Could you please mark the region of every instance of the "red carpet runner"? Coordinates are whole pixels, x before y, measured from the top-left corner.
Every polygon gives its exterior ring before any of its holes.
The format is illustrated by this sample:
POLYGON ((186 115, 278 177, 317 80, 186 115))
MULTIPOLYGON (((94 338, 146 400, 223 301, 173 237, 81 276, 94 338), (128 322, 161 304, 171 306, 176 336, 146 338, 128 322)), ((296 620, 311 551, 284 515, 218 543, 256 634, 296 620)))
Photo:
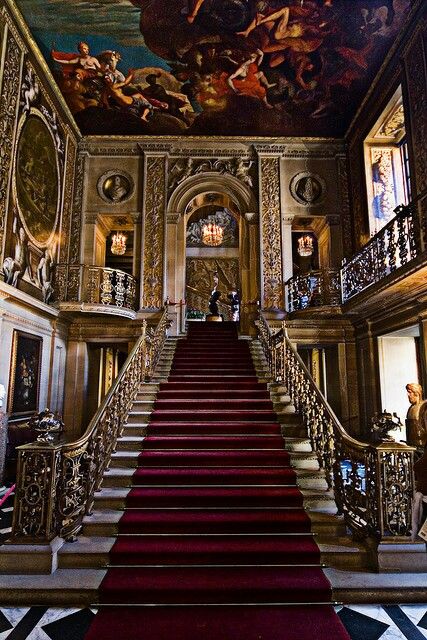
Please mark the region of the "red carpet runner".
POLYGON ((101 606, 85 640, 324 640, 350 640, 330 603, 331 588, 319 565, 320 553, 310 531, 310 521, 302 506, 302 499, 266 386, 257 381, 247 342, 238 340, 233 323, 192 323, 187 340, 179 341, 168 382, 161 385, 127 501, 125 512, 119 523, 119 536, 110 553, 111 566, 100 587, 101 606))

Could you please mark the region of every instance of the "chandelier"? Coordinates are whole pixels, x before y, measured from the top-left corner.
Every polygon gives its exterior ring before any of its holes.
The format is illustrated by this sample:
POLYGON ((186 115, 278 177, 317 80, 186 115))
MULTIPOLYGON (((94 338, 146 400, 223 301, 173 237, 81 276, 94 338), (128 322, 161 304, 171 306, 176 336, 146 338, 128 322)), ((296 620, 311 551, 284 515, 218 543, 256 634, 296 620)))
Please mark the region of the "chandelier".
POLYGON ((204 245, 211 246, 218 246, 222 244, 224 232, 223 228, 215 223, 211 222, 210 223, 204 224, 202 228, 202 241, 204 245))
POLYGON ((297 248, 298 254, 302 257, 308 257, 312 255, 314 250, 313 245, 313 238, 309 235, 305 235, 298 238, 298 250, 297 248))
POLYGON ((126 242, 127 236, 120 232, 118 232, 112 236, 111 253, 115 255, 121 255, 125 254, 126 250, 126 242))

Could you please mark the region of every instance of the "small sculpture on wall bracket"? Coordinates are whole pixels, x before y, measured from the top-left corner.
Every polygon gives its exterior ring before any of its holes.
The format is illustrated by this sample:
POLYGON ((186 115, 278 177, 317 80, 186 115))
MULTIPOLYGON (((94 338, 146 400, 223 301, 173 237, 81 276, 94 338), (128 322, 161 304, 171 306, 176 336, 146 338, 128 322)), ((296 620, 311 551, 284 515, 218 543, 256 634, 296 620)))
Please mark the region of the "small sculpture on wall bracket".
POLYGON ((304 206, 313 206, 319 204, 323 199, 326 192, 326 183, 320 176, 307 172, 302 172, 295 175, 290 182, 290 191, 293 198, 300 204, 304 206))
POLYGON ((97 189, 100 196, 104 201, 110 204, 119 204, 124 202, 130 198, 134 189, 134 183, 130 175, 122 171, 113 170, 105 173, 98 179, 97 189))
POLYGON ((25 73, 22 82, 20 104, 23 113, 29 113, 32 106, 38 102, 40 94, 40 86, 36 75, 32 67, 27 62, 25 73))

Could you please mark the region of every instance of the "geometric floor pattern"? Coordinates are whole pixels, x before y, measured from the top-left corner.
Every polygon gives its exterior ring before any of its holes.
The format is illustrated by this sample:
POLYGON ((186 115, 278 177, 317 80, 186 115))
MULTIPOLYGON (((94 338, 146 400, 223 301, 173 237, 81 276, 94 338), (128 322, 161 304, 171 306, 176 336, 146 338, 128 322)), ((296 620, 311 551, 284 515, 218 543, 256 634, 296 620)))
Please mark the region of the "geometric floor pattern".
MULTIPOLYGON (((0 509, 0 544, 3 544, 10 536, 11 529, 12 523, 12 518, 14 497, 15 493, 11 493, 1 506, 0 509)), ((0 487, 0 501, 2 497, 6 492, 7 487, 0 487)))
MULTIPOLYGON (((336 610, 352 640, 427 640, 427 605, 417 604, 415 605, 361 605, 337 606, 336 610)), ((86 633, 96 612, 95 609, 32 607, 0 608, 0 640, 83 640, 86 633)), ((123 640, 132 640, 131 637, 123 640)))

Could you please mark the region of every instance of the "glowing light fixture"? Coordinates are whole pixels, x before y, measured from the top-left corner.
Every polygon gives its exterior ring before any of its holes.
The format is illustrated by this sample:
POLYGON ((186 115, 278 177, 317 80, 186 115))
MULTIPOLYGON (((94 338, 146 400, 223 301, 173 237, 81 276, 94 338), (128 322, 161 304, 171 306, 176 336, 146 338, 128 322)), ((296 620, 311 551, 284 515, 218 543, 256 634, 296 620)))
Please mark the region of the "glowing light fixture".
POLYGON ((302 257, 308 257, 312 255, 314 250, 313 245, 313 238, 309 235, 305 235, 298 238, 298 250, 297 248, 298 254, 302 257))
POLYGON ((202 241, 204 245, 211 246, 219 246, 223 243, 224 229, 215 223, 211 222, 206 224, 202 228, 202 241))
POLYGON ((126 244, 127 236, 120 232, 117 232, 112 236, 111 253, 115 255, 121 255, 125 254, 126 250, 126 244))

